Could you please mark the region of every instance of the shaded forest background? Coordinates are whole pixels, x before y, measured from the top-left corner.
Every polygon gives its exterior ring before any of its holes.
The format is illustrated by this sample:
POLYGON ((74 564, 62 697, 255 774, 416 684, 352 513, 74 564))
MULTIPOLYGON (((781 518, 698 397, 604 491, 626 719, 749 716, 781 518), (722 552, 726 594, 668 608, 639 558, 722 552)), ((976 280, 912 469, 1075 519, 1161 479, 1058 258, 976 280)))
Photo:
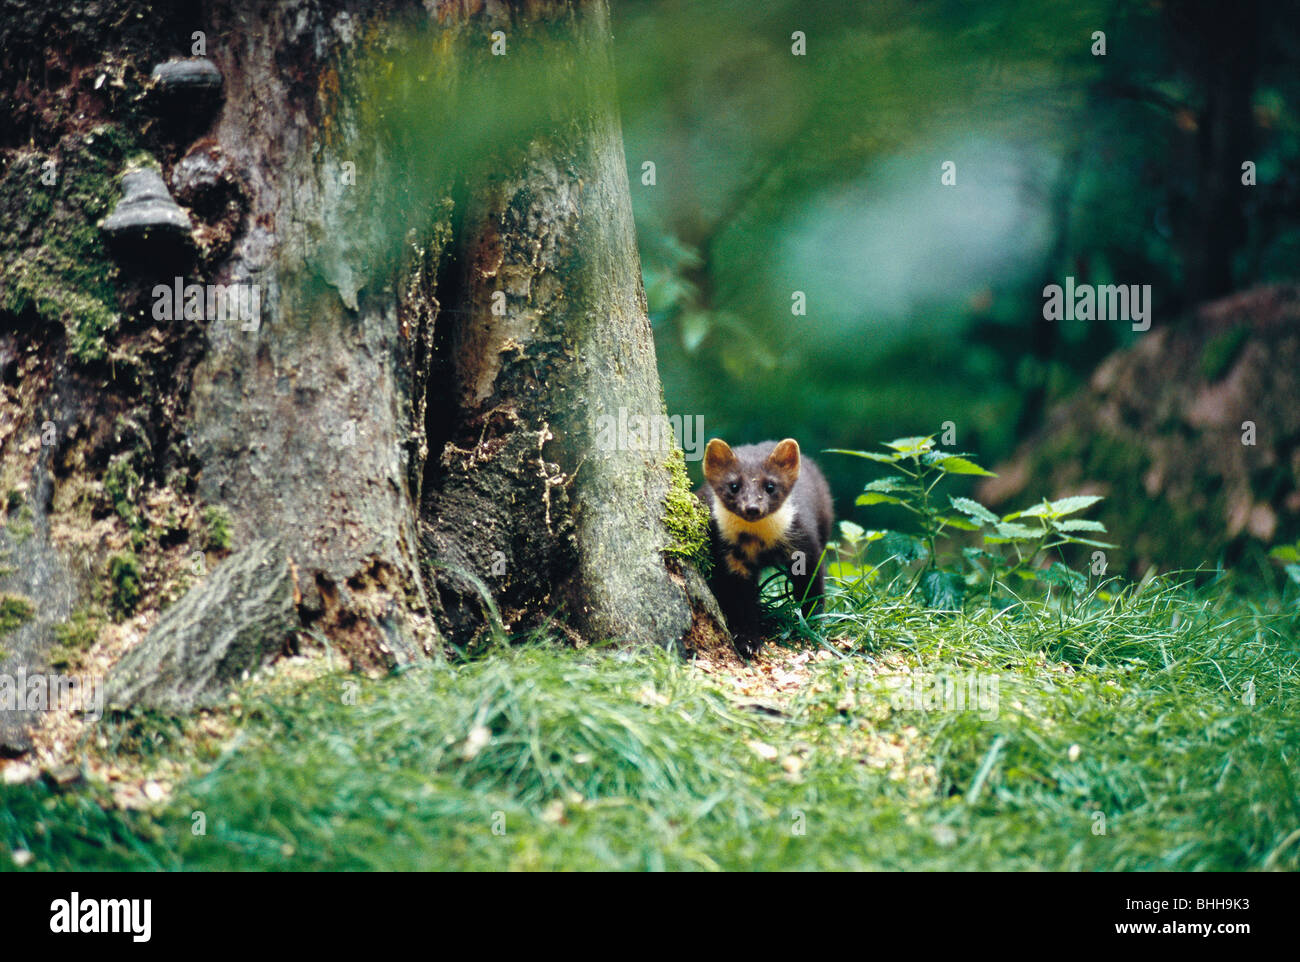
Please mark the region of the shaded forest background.
MULTIPOLYGON (((1253 2, 823 3, 649 2, 617 4, 615 26, 626 149, 649 302, 670 413, 705 416, 705 434, 747 440, 796 434, 808 449, 865 447, 898 435, 938 433, 951 421, 957 446, 1001 467, 978 495, 1007 508, 1077 490, 1108 495, 1099 513, 1121 545, 1119 564, 1130 571, 1264 561, 1261 547, 1294 540, 1300 515, 1295 289, 1300 250, 1299 10, 1293 5, 1253 2), (1150 284, 1153 306, 1150 332, 1113 320, 1044 322, 1042 289, 1069 276, 1081 284, 1150 284), (1255 292, 1199 315, 1204 304, 1254 288, 1255 292), (806 34, 806 56, 791 55, 795 30, 806 34), (1242 444, 1244 420, 1255 422, 1257 444, 1242 444), (940 183, 945 161, 955 163, 956 186, 940 183), (806 295, 806 315, 791 314, 794 291, 806 295), (1256 186, 1243 185, 1243 162, 1254 163, 1256 186)), ((902 523, 890 507, 851 508, 863 480, 860 461, 822 456, 843 515, 875 528, 902 523)))

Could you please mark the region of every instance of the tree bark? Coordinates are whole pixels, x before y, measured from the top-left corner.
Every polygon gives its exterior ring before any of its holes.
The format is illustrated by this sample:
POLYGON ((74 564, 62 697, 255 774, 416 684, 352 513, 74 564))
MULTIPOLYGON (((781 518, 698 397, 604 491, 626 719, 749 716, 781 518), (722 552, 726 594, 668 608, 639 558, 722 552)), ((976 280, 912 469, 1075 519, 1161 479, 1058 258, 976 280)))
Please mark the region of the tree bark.
MULTIPOLYGON (((691 559, 704 555, 707 521, 689 493, 676 446, 610 442, 600 419, 664 415, 634 238, 621 136, 612 104, 611 37, 605 0, 507 4, 215 3, 193 22, 167 20, 173 44, 128 36, 97 64, 92 49, 67 83, 82 89, 99 69, 120 76, 129 95, 106 94, 98 108, 121 143, 105 162, 114 169, 143 148, 196 225, 189 242, 116 253, 105 303, 123 314, 85 348, 70 312, 0 298, 0 335, 13 353, 44 323, 66 328, 54 364, 66 377, 29 378, 15 391, 13 443, 30 438, 60 382, 76 407, 51 454, 65 480, 41 505, 53 517, 78 475, 101 525, 128 529, 145 573, 139 606, 149 626, 162 600, 189 586, 185 616, 167 621, 168 644, 154 638, 131 663, 127 702, 168 707, 178 703, 157 682, 187 626, 212 623, 203 598, 223 599, 180 571, 201 549, 209 566, 248 545, 289 565, 299 637, 323 634, 358 666, 387 667, 504 631, 512 636, 546 627, 577 640, 699 645, 724 641, 726 629, 691 559), (521 136, 490 139, 458 152, 442 146, 455 132, 407 123, 437 74, 440 95, 455 96, 494 64, 489 48, 495 29, 507 36, 509 56, 532 54, 546 70, 521 136), (212 114, 166 98, 147 78, 152 62, 189 39, 191 27, 203 30, 224 88, 212 114), (148 293, 176 273, 187 283, 245 286, 260 293, 260 318, 154 321, 148 293), (156 529, 158 491, 175 490, 185 519, 219 507, 231 521, 229 544, 203 544, 195 522, 163 534, 156 529), (147 444, 90 427, 114 408, 136 413, 147 444), (144 410, 120 370, 150 373, 157 398, 144 410), (412 159, 441 152, 456 162, 437 169, 412 159), (141 348, 158 340, 169 346, 165 363, 141 348), (118 496, 124 463, 140 483, 118 496), (408 70, 417 49, 425 66, 408 70)), ((102 548, 90 564, 77 601, 104 610, 112 590, 102 548)), ((36 617, 43 640, 25 649, 23 664, 48 665, 52 627, 75 603, 36 617)), ((227 618, 221 630, 244 650, 272 658, 276 644, 254 644, 227 618)), ((54 152, 81 133, 69 111, 50 134, 54 152)), ((83 12, 74 4, 45 40, 57 46, 83 12)), ((114 195, 78 212, 84 221, 108 212, 114 195)), ((108 3, 125 23, 139 5, 108 3)), ((40 549, 65 558, 68 548, 46 538, 40 549)), ((456 122, 474 124, 472 96, 456 122)), ((48 221, 45 243, 67 226, 48 221)), ((5 144, 10 163, 23 149, 5 144)))
MULTIPOLYGON (((458 638, 482 621, 477 587, 461 573, 473 574, 491 587, 511 628, 531 627, 555 612, 582 638, 673 644, 688 634, 696 614, 683 579, 694 575, 664 562, 674 536, 663 523, 673 448, 600 443, 600 427, 621 417, 661 418, 665 413, 636 251, 621 134, 608 97, 612 87, 607 9, 599 2, 554 5, 545 27, 563 20, 573 50, 571 74, 549 80, 568 100, 538 105, 552 111, 546 133, 519 150, 511 150, 471 185, 459 243, 458 310, 442 315, 452 356, 450 396, 429 417, 452 415, 447 439, 430 472, 422 513, 423 542, 433 566, 440 595, 458 638)), ((521 46, 536 40, 538 31, 528 15, 497 23, 521 46)))

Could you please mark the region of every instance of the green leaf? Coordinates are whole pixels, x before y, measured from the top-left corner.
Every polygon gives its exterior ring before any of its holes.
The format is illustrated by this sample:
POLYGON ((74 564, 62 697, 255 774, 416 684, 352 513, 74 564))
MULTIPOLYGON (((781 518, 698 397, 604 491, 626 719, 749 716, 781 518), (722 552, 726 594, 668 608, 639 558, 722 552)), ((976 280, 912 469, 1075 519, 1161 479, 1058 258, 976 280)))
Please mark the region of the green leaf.
POLYGON ((959 457, 948 457, 939 462, 938 466, 948 474, 975 475, 991 477, 997 477, 995 473, 988 471, 977 464, 965 458, 959 457))
POLYGON ((842 537, 848 542, 855 545, 861 542, 870 543, 883 538, 887 532, 880 530, 868 530, 850 521, 844 520, 839 522, 842 537))
POLYGON ((1047 583, 1067 587, 1075 596, 1083 595, 1087 589, 1087 580, 1084 575, 1059 562, 1054 562, 1049 568, 1038 573, 1041 580, 1047 583))
POLYGON ((970 565, 982 571, 982 567, 981 562, 986 562, 995 566, 1000 565, 1002 559, 997 555, 977 547, 966 547, 962 549, 962 554, 970 565))
POLYGON ((889 504, 902 504, 901 499, 890 495, 873 492, 869 492, 858 496, 854 504, 860 505, 889 504))
POLYGON ((746 357, 736 349, 735 344, 729 340, 724 344, 721 354, 721 359, 724 370, 733 378, 740 381, 753 376, 754 372, 746 357))
POLYGON ((1109 549, 1115 549, 1117 545, 1090 539, 1081 538, 1070 535, 1065 535, 1069 543, 1109 549))
POLYGON ((823 453, 833 453, 847 455, 866 459, 883 463, 894 463, 901 459, 902 454, 887 455, 882 453, 850 450, 844 449, 824 449, 823 453))
POLYGON ((1295 545, 1284 545, 1273 548, 1269 553, 1269 557, 1284 563, 1300 563, 1300 552, 1295 545))
POLYGON ((1059 517, 1075 513, 1089 507, 1104 499, 1100 496, 1092 495, 1080 495, 1067 497, 1051 502, 1049 506, 1050 511, 1054 516, 1059 517))
POLYGON ((697 287, 671 270, 659 271, 647 268, 645 274, 647 299, 655 312, 669 311, 691 300, 698 292, 697 287))
POLYGON ((1287 564, 1284 569, 1291 579, 1298 584, 1300 584, 1300 564, 1287 564))
POLYGON ((893 491, 905 484, 904 479, 896 475, 873 480, 864 487, 864 491, 887 492, 893 491))
POLYGON ((916 537, 898 532, 889 531, 884 533, 881 544, 890 557, 897 559, 903 563, 907 563, 924 559, 928 553, 924 543, 916 537))
POLYGON ((955 528, 959 530, 970 531, 978 531, 981 526, 966 518, 958 516, 944 516, 939 519, 944 526, 955 528))
POLYGON ((933 570, 928 572, 921 578, 920 587, 922 596, 927 606, 931 608, 946 611, 957 611, 961 610, 965 584, 958 575, 947 571, 933 570))
POLYGON ((1025 540, 1034 540, 1041 534, 1027 526, 1003 521, 995 524, 996 537, 986 535, 986 540, 996 543, 1000 543, 1004 541, 1025 540))
POLYGON ((706 337, 711 327, 711 319, 708 313, 700 311, 692 311, 682 314, 680 321, 681 338, 683 346, 687 353, 694 353, 706 337))
POLYGON ((835 561, 826 565, 827 573, 831 578, 846 581, 855 581, 859 579, 864 579, 869 583, 876 579, 877 573, 872 569, 866 569, 857 565, 835 561))
POLYGON ((929 450, 921 458, 922 463, 930 466, 946 459, 955 457, 962 458, 974 457, 972 453, 966 452, 962 452, 935 450, 929 450))
POLYGON ((909 455, 915 452, 928 451, 933 447, 933 437, 916 436, 897 439, 889 442, 885 442, 885 446, 909 455))
POLYGON ((1057 521, 1053 522, 1053 526, 1059 531, 1065 532, 1078 531, 1090 531, 1103 533, 1107 532, 1105 526, 1101 522, 1079 519, 1071 519, 1073 520, 1057 521))
POLYGON ((839 524, 841 534, 844 539, 852 544, 862 540, 866 530, 851 521, 841 520, 839 524))
POLYGON ((950 497, 949 501, 953 508, 980 522, 994 524, 999 523, 999 518, 991 511, 976 501, 962 497, 950 497))

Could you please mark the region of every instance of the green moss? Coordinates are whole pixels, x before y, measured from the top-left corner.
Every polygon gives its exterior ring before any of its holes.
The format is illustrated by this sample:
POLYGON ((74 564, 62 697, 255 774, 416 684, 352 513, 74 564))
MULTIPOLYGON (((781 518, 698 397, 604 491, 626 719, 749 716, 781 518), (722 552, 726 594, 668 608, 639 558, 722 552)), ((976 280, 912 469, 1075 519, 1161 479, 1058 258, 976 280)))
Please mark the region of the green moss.
POLYGON ((16 515, 11 515, 6 526, 6 530, 15 543, 20 545, 27 541, 34 532, 33 520, 34 516, 29 506, 24 502, 20 506, 16 515))
POLYGON ((1248 326, 1235 327, 1220 334, 1208 342, 1203 349, 1200 361, 1201 372, 1208 381, 1216 381, 1225 375, 1235 361, 1250 333, 1248 326))
POLYGON ((74 611, 68 619, 54 626, 53 631, 56 642, 56 648, 51 654, 51 662, 54 667, 61 667, 68 664, 90 648, 97 639, 104 620, 96 608, 83 608, 74 611))
POLYGON ((35 613, 35 607, 29 600, 17 595, 2 595, 0 599, 0 635, 8 634, 32 619, 35 613))
POLYGON ((151 169, 161 174, 162 168, 156 158, 146 151, 136 151, 129 158, 123 168, 122 175, 132 170, 151 169))
POLYGON ((126 523, 130 533, 132 549, 137 551, 142 550, 147 540, 147 524, 145 516, 138 508, 138 501, 144 484, 131 465, 130 454, 114 459, 105 475, 103 482, 105 492, 111 501, 115 512, 126 523))
POLYGON ((134 611, 142 593, 140 564, 136 556, 130 552, 122 552, 109 558, 109 577, 112 587, 112 603, 115 609, 124 615, 129 615, 134 611))
POLYGON ((20 509, 23 505, 25 500, 22 492, 18 489, 14 488, 9 490, 6 497, 6 506, 7 512, 12 514, 20 509))
POLYGON ((664 500, 663 522, 669 534, 669 543, 664 553, 689 561, 706 574, 711 563, 709 523, 708 512, 692 491, 682 452, 675 446, 666 463, 670 474, 670 485, 664 500))
POLYGON ((103 482, 105 491, 112 503, 115 512, 132 528, 138 527, 140 523, 135 504, 141 488, 141 479, 131 466, 129 458, 123 457, 114 460, 106 471, 103 482))
POLYGON ((228 512, 222 507, 214 505, 206 507, 203 511, 203 518, 207 531, 207 547, 217 550, 229 549, 232 543, 231 522, 228 512))
POLYGON ((64 146, 59 157, 56 184, 43 184, 41 177, 46 157, 32 152, 16 159, 0 181, 0 310, 21 314, 32 312, 46 321, 64 326, 69 352, 78 363, 104 360, 108 351, 107 338, 119 323, 116 270, 99 233, 98 222, 110 212, 119 192, 117 177, 123 157, 133 144, 129 135, 117 125, 102 126, 64 146))

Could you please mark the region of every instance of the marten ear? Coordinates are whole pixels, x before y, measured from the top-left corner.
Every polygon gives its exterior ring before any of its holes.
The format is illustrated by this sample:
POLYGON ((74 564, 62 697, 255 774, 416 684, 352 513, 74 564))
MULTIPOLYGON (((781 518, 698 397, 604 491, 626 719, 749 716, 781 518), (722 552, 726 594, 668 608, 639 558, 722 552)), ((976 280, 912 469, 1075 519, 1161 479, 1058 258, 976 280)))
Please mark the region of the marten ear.
POLYGON ((705 453, 703 470, 706 480, 712 482, 720 479, 720 475, 734 465, 736 458, 731 448, 723 440, 715 438, 709 441, 705 453))
POLYGON ((769 468, 787 478, 788 483, 792 484, 798 479, 800 468, 800 452, 798 444, 795 440, 787 438, 777 444, 767 459, 767 464, 769 468))

